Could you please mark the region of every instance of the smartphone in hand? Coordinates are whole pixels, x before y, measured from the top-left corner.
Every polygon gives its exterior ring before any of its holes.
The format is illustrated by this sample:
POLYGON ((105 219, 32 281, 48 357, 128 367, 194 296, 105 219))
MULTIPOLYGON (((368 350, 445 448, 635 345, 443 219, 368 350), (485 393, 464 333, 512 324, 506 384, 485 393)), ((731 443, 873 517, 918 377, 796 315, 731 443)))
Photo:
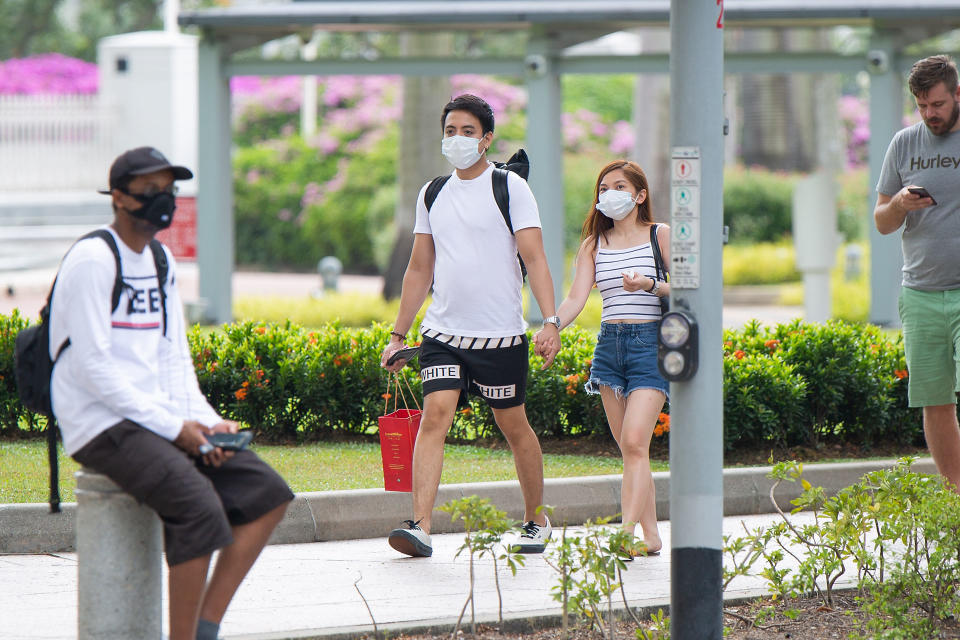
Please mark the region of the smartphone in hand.
POLYGON ((235 433, 216 433, 207 435, 206 437, 209 443, 214 446, 227 451, 239 451, 245 449, 252 440, 253 435, 251 431, 242 431, 235 433))
POLYGON ((400 349, 392 354, 390 358, 387 361, 387 366, 390 366, 394 364, 400 359, 408 361, 417 356, 419 352, 419 346, 412 346, 400 349))
POLYGON ((930 198, 934 206, 937 204, 936 200, 932 197, 926 189, 922 187, 908 187, 908 191, 913 194, 917 195, 923 198, 930 198))

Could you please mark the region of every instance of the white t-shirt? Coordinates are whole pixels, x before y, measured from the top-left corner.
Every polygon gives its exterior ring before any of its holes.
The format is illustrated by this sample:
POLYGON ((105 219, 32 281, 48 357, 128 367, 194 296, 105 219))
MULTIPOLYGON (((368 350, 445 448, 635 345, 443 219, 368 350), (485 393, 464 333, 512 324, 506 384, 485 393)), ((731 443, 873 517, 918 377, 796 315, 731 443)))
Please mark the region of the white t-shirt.
MULTIPOLYGON (((429 213, 424 203, 425 185, 418 194, 415 233, 432 235, 436 254, 434 269, 433 299, 423 319, 423 327, 447 334, 468 337, 504 337, 522 334, 527 326, 522 313, 522 276, 517 257, 517 245, 494 199, 492 187, 493 164, 479 176, 471 180, 461 180, 454 172, 439 193, 429 213)), ((527 183, 513 172, 508 172, 510 214, 514 231, 541 226, 536 202, 527 183)))
POLYGON ((153 253, 148 246, 138 255, 111 230, 119 248, 125 287, 116 310, 110 314, 111 300, 117 265, 108 244, 98 237, 77 242, 62 261, 51 304, 50 337, 51 359, 67 337, 71 342, 55 363, 51 383, 51 400, 68 455, 72 455, 101 432, 127 418, 171 441, 180 433, 184 419, 194 419, 210 427, 222 420, 200 392, 186 338, 181 301, 177 290, 174 261, 168 250, 169 273, 166 290, 167 330, 163 337, 163 317, 153 253))

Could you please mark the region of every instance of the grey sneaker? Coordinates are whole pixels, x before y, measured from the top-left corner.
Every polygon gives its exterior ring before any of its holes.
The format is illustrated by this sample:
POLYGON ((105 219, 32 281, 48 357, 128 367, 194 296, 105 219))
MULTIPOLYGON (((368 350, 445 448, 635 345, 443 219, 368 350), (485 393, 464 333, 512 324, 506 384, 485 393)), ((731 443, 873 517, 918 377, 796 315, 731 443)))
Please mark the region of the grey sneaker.
POLYGON ((540 525, 531 520, 522 525, 522 532, 516 540, 516 543, 512 545, 512 551, 522 553, 543 553, 552 533, 552 528, 548 517, 544 525, 540 525))
POLYGON ((416 557, 428 557, 432 556, 432 548, 430 535, 423 531, 418 524, 421 521, 405 520, 406 528, 398 528, 391 531, 388 537, 388 541, 391 547, 400 552, 409 556, 416 557))

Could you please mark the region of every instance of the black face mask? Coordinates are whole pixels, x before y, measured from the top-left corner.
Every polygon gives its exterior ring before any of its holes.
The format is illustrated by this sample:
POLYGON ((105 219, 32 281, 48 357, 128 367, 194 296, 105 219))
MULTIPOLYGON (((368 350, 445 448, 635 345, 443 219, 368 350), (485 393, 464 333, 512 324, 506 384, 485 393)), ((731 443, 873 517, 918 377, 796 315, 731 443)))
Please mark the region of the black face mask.
POLYGON ((165 191, 149 196, 127 193, 143 205, 139 208, 128 212, 135 217, 144 220, 161 229, 166 229, 172 224, 173 216, 176 207, 174 194, 165 191))

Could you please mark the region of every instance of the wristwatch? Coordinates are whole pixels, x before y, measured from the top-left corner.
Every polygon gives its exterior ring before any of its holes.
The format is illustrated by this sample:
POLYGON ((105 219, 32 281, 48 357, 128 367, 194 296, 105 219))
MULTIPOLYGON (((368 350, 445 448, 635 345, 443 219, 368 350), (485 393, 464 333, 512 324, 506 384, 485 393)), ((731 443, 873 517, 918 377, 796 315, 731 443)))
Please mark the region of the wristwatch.
POLYGON ((647 292, 653 295, 657 295, 660 287, 660 281, 654 278, 653 279, 653 285, 647 292))
POLYGON ((547 323, 554 324, 559 331, 561 322, 559 315, 554 315, 543 319, 543 323, 544 327, 547 323))

